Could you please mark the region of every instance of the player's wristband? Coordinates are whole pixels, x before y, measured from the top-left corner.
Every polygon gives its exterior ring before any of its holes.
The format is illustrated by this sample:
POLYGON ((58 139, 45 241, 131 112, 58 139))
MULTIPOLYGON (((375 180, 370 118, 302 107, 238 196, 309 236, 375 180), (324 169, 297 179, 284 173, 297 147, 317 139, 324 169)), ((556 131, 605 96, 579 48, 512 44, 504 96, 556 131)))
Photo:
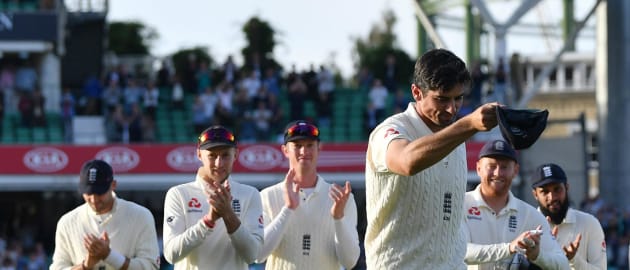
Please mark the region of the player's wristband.
POLYGON ((215 226, 215 222, 210 219, 209 217, 205 216, 204 216, 202 220, 203 220, 203 222, 208 228, 213 229, 215 226))
POLYGON ((116 251, 112 249, 111 248, 110 253, 107 258, 106 256, 104 261, 116 269, 120 269, 123 265, 125 263, 126 257, 116 251))

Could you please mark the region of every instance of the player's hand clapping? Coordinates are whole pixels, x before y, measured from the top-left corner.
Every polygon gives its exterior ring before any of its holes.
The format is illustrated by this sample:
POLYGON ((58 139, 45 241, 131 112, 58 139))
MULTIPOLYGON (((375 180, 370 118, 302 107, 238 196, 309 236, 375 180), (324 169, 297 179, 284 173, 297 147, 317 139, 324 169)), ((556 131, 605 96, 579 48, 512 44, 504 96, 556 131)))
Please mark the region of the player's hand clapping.
POLYGON ((345 206, 351 193, 351 185, 347 180, 343 189, 338 184, 333 184, 330 190, 329 195, 333 201, 333 205, 331 209, 331 214, 333 218, 337 220, 343 218, 345 206))

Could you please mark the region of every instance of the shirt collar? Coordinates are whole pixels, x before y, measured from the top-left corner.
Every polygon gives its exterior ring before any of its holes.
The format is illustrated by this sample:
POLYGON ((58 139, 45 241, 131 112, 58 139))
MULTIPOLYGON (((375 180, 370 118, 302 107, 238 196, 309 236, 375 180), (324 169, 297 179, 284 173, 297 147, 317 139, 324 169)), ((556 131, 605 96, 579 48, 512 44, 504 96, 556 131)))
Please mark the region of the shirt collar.
MULTIPOLYGON (((476 202, 478 206, 482 206, 492 210, 492 208, 487 205, 487 204, 481 195, 480 188, 481 184, 479 184, 472 192, 473 198, 475 202, 476 202)), ((513 211, 517 212, 518 210, 516 199, 510 190, 509 192, 508 190, 508 202, 506 206, 502 209, 501 208, 501 212, 508 211, 513 211)))

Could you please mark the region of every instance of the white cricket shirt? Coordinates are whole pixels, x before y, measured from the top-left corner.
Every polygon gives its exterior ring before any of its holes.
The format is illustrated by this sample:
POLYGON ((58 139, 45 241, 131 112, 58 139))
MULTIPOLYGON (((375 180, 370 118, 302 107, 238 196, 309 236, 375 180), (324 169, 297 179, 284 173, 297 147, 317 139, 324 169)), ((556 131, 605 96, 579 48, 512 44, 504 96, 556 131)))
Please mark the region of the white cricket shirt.
POLYGON ((498 213, 488 206, 481 196, 479 186, 474 190, 466 193, 464 206, 466 235, 467 239, 466 261, 469 269, 507 269, 513 256, 509 251, 509 243, 525 231, 536 229, 538 225, 542 226, 543 233, 540 238, 540 252, 534 263, 544 269, 569 269, 568 260, 559 246, 552 238, 550 228, 544 216, 532 206, 516 198, 510 191, 507 205, 498 213))
POLYGON ((232 199, 232 208, 242 223, 236 231, 229 235, 222 219, 217 220, 214 229, 207 227, 202 219, 211 209, 204 192, 203 179, 197 176, 195 181, 173 187, 167 192, 165 200, 163 233, 164 255, 167 260, 174 265, 174 269, 178 270, 189 269, 223 269, 227 270, 248 269, 248 265, 254 261, 263 243, 263 222, 261 202, 259 192, 255 188, 227 179, 230 183, 232 199))

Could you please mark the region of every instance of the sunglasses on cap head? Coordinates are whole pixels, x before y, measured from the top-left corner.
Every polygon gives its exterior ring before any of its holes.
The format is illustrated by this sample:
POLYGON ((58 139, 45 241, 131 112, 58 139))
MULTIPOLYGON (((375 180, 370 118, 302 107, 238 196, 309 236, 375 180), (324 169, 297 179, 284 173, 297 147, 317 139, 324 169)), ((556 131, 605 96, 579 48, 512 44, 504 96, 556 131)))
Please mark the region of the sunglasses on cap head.
POLYGON ((222 128, 212 128, 214 129, 209 129, 203 132, 198 138, 198 144, 203 144, 207 142, 207 141, 214 142, 228 142, 235 143, 235 135, 226 129, 222 128))
POLYGON ((319 133, 319 129, 315 126, 311 124, 302 122, 299 122, 287 128, 285 135, 285 141, 288 141, 294 138, 307 138, 305 137, 318 139, 319 133))

